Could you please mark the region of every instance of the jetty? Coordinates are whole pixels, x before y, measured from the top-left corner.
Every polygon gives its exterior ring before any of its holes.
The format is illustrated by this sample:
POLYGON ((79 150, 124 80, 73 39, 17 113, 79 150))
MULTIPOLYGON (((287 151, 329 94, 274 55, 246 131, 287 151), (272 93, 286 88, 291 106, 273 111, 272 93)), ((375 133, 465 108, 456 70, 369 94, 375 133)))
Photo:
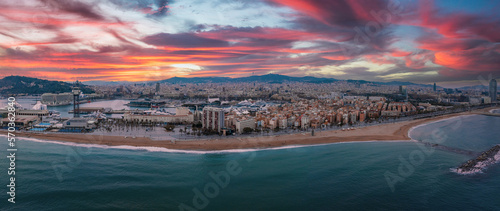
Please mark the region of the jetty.
POLYGON ((460 166, 457 169, 457 173, 467 174, 471 174, 480 172, 487 167, 497 162, 497 158, 495 158, 500 151, 500 145, 497 145, 482 153, 477 157, 464 163, 460 166))

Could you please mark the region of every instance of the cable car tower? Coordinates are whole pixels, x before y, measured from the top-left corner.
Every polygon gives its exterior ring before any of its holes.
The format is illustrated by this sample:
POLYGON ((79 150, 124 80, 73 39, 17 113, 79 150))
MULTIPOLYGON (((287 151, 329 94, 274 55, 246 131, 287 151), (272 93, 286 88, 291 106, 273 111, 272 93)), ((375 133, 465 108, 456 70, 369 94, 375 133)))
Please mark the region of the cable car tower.
POLYGON ((79 113, 80 109, 79 110, 80 99, 79 99, 81 92, 81 90, 80 90, 78 81, 78 79, 72 88, 73 98, 73 113, 75 118, 78 117, 79 117, 79 113))

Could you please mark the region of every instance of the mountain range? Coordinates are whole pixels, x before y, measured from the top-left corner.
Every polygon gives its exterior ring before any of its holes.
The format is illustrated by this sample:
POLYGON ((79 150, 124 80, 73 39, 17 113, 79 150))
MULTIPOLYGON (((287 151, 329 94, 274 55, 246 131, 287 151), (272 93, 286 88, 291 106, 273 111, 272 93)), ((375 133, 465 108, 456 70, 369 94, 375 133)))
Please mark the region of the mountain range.
POLYGON ((295 77, 283 75, 275 74, 266 74, 268 75, 253 76, 236 78, 222 77, 200 77, 190 78, 174 77, 169 79, 158 81, 160 83, 169 83, 173 84, 184 83, 224 83, 231 82, 235 83, 248 82, 263 82, 272 83, 295 82, 321 83, 331 83, 339 80, 330 78, 318 78, 310 76, 300 77, 295 77))
MULTIPOLYGON (((322 83, 330 83, 338 81, 343 81, 338 79, 330 78, 320 78, 311 76, 299 77, 295 77, 276 74, 266 74, 268 75, 253 76, 237 78, 221 77, 196 77, 192 78, 174 77, 165 80, 157 81, 159 83, 168 83, 172 84, 189 83, 220 83, 231 82, 235 83, 244 82, 263 82, 272 83, 295 82, 322 83)), ((403 85, 409 86, 411 85, 416 86, 431 87, 434 85, 423 84, 419 84, 408 82, 401 82, 397 81, 387 82, 374 82, 362 80, 344 80, 347 82, 352 83, 365 84, 367 83, 383 85, 392 85, 396 86, 403 85)))

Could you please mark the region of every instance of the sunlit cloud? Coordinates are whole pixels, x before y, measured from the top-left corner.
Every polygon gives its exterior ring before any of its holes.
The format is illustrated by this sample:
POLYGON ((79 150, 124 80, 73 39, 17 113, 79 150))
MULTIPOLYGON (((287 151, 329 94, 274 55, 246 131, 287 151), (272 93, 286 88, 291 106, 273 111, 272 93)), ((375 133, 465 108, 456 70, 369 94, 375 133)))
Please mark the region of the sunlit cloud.
POLYGON ((72 0, 68 1, 26 0, 25 1, 0 1, 0 77, 14 74, 60 80, 98 80, 153 81, 177 76, 184 77, 218 76, 237 77, 259 74, 276 73, 295 76, 312 75, 316 76, 379 81, 401 80, 429 83, 436 81, 472 81, 482 74, 498 73, 500 66, 500 26, 500 16, 491 10, 497 5, 491 1, 475 1, 484 11, 458 10, 442 2, 438 5, 432 1, 414 2, 379 0, 360 1, 344 0, 333 1, 321 0, 302 0, 212 1, 190 0, 186 1, 72 0))

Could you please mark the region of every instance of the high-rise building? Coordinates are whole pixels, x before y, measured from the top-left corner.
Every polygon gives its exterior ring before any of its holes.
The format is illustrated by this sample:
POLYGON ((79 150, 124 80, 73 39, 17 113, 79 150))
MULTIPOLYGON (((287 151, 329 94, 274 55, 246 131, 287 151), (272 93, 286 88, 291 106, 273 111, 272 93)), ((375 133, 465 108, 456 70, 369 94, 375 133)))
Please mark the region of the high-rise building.
POLYGON ((160 83, 156 83, 156 87, 155 92, 158 93, 160 92, 160 83))
POLYGON ((400 85, 399 88, 400 93, 406 97, 406 101, 408 101, 408 96, 407 87, 403 85, 400 85))
POLYGON ((435 82, 433 86, 433 91, 436 92, 437 91, 437 87, 435 82))
POLYGON ((491 102, 496 102, 497 100, 497 81, 494 79, 493 78, 490 82, 489 87, 489 95, 491 99, 491 102))
POLYGON ((400 85, 399 88, 400 93, 404 95, 406 93, 407 89, 407 87, 403 85, 400 85))
POLYGON ((202 112, 202 128, 210 130, 214 130, 220 133, 221 132, 223 127, 224 127, 224 112, 221 108, 209 107, 205 107, 202 112))

